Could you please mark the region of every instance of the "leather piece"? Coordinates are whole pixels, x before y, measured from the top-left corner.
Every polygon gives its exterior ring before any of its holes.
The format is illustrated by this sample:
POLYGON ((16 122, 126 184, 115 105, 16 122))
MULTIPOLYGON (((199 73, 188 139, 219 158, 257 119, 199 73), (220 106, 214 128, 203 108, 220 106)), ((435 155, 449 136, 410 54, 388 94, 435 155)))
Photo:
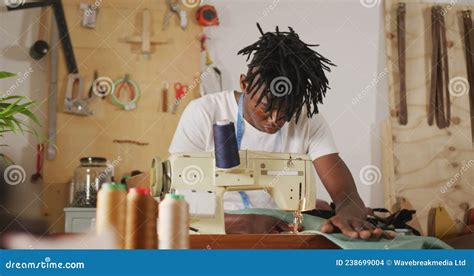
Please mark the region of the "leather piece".
POLYGON ((472 20, 472 10, 466 10, 462 12, 462 18, 463 22, 465 51, 466 57, 467 75, 470 88, 469 91, 470 113, 471 121, 471 140, 474 148, 474 32, 472 20))
POLYGON ((399 110, 398 114, 399 120, 400 125, 406 125, 408 122, 407 99, 406 84, 406 18, 406 3, 399 3, 397 11, 397 26, 398 48, 398 64, 399 68, 400 90, 398 106, 399 110))
POLYGON ((431 75, 431 81, 429 103, 428 125, 432 125, 434 120, 436 120, 436 125, 441 129, 449 127, 451 118, 451 108, 449 88, 449 72, 448 55, 445 23, 443 11, 440 6, 432 6, 432 52, 431 75))

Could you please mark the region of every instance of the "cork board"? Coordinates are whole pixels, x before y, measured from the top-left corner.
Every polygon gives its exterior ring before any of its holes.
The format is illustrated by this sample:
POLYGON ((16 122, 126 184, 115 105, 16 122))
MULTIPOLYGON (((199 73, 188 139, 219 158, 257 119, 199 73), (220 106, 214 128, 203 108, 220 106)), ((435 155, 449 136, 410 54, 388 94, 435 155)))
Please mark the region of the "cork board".
POLYGON ((105 156, 110 163, 114 162, 116 179, 133 170, 147 171, 150 167, 152 158, 156 156, 167 158, 169 146, 181 113, 185 106, 193 99, 199 96, 199 86, 195 83, 199 75, 200 47, 198 36, 203 29, 193 20, 194 11, 181 5, 187 11, 188 23, 186 30, 181 30, 178 19, 174 14, 167 29, 162 29, 163 18, 168 8, 165 0, 126 1, 122 0, 90 2, 90 4, 99 3, 99 8, 96 29, 81 28, 81 13, 79 0, 62 1, 80 74, 84 79, 84 89, 88 90, 92 82, 94 70, 98 70, 99 76, 106 76, 115 80, 121 78, 127 73, 139 84, 142 94, 136 109, 129 111, 122 110, 111 102, 110 98, 103 100, 97 99, 89 106, 95 114, 85 117, 63 113, 63 108, 68 74, 63 54, 59 53, 59 72, 58 77, 56 158, 51 161, 45 161, 42 198, 45 216, 51 224, 51 231, 64 231, 64 219, 63 210, 69 198, 69 182, 82 156, 105 156), (144 59, 140 51, 142 46, 120 42, 126 36, 141 35, 143 10, 149 9, 151 16, 151 35, 160 39, 172 41, 168 44, 151 46, 151 54, 148 60, 144 59), (170 86, 168 98, 170 102, 174 99, 173 83, 178 82, 193 87, 182 100, 175 114, 161 112, 163 81, 168 81, 170 86), (114 139, 134 140, 149 144, 146 146, 113 143, 114 139))
MULTIPOLYGON (((417 218, 425 235, 427 231, 428 215, 430 209, 439 206, 444 207, 452 218, 459 224, 452 226, 459 229, 465 226, 462 222, 466 206, 474 207, 474 150, 471 142, 468 93, 450 97, 451 102, 452 122, 450 128, 438 129, 435 125, 429 126, 427 122, 431 59, 431 8, 434 4, 417 1, 406 1, 406 53, 408 122, 406 126, 399 125, 397 117, 397 102, 399 90, 398 59, 396 22, 397 0, 384 1, 384 15, 389 86, 389 94, 391 115, 389 120, 383 123, 382 127, 385 192, 386 205, 389 209, 398 206, 410 206, 417 211, 417 218)), ((465 56, 462 37, 462 27, 459 12, 470 7, 446 4, 442 5, 445 16, 447 32, 450 79, 459 78, 467 79, 465 56)))

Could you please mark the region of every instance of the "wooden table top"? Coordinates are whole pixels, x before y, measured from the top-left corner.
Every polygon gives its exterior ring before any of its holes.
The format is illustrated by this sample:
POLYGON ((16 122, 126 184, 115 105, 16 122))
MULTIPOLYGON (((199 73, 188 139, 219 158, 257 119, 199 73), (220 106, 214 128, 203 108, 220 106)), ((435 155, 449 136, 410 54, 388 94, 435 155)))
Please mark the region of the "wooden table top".
MULTIPOLYGON (((202 234, 190 234, 190 249, 339 249, 341 248, 323 236, 319 235, 307 235, 285 234, 202 234)), ((79 235, 78 233, 58 233, 54 234, 50 234, 49 237, 59 237, 79 235)))

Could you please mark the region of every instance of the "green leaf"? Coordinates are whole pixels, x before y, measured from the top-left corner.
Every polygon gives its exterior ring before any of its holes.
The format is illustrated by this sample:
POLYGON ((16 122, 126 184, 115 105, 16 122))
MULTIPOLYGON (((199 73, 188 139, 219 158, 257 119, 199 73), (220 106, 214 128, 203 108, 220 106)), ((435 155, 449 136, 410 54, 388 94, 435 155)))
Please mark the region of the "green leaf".
POLYGON ((4 98, 0 98, 0 133, 12 132, 16 133, 21 132, 33 133, 34 135, 38 136, 36 130, 29 124, 21 119, 20 120, 21 116, 25 116, 28 119, 32 120, 34 124, 40 126, 41 124, 38 119, 36 115, 31 112, 31 109, 35 106, 35 102, 31 101, 27 98, 23 96, 9 96, 4 98))
POLYGON ((12 103, 11 102, 7 108, 5 108, 1 113, 0 111, 0 116, 4 115, 11 110, 17 109, 18 107, 18 103, 22 100, 24 99, 21 98, 19 98, 16 100, 12 103))
POLYGON ((16 76, 16 74, 8 72, 2 71, 0 71, 0 79, 4 78, 13 77, 11 76, 16 76))

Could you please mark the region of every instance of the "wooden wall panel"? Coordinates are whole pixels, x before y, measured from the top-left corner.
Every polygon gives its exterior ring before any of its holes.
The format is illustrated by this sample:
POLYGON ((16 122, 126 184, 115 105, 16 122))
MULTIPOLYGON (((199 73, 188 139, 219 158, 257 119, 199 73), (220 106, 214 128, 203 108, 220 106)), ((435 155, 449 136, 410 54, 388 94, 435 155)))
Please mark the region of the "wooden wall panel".
MULTIPOLYGON (((404 1, 407 5, 406 24, 407 28, 406 37, 407 100, 408 106, 408 125, 402 127, 398 122, 396 101, 399 92, 398 62, 396 22, 396 11, 399 0, 384 1, 387 62, 389 73, 389 92, 390 98, 392 145, 393 171, 385 171, 385 180, 389 182, 393 173, 394 178, 392 183, 386 183, 391 198, 389 202, 407 203, 417 210, 417 217, 421 224, 423 232, 427 232, 428 211, 432 208, 440 205, 446 208, 450 216, 461 222, 465 212, 465 203, 474 208, 474 150, 471 143, 468 94, 457 97, 451 95, 452 124, 449 128, 441 130, 434 126, 429 127, 427 122, 431 59, 431 7, 435 4, 417 1, 404 1)), ((467 77, 466 67, 459 13, 466 6, 445 4, 444 8, 447 32, 450 78, 467 77)), ((464 224, 460 223, 456 227, 461 228, 464 224)))
POLYGON ((171 84, 169 99, 170 103, 174 97, 173 83, 178 82, 198 87, 196 78, 199 74, 200 48, 198 37, 202 30, 193 19, 195 13, 188 8, 188 26, 184 32, 179 26, 178 20, 174 15, 167 30, 162 30, 162 23, 167 6, 165 0, 147 0, 143 1, 111 0, 95 1, 100 4, 96 29, 87 29, 80 26, 81 14, 79 7, 80 0, 69 0, 63 2, 80 74, 84 77, 86 90, 91 86, 94 70, 98 70, 100 76, 108 76, 115 80, 127 73, 140 85, 142 93, 137 109, 130 111, 124 111, 112 104, 109 97, 105 100, 97 99, 90 106, 94 112, 94 116, 84 117, 63 113, 64 97, 67 81, 67 72, 62 51, 60 57, 58 90, 57 125, 57 155, 54 161, 46 161, 44 167, 44 184, 42 196, 44 203, 44 214, 50 222, 52 231, 62 231, 64 226, 63 211, 69 194, 68 187, 74 170, 79 164, 79 158, 86 156, 104 156, 111 162, 119 158, 121 159, 115 169, 115 175, 118 179, 124 174, 136 169, 147 171, 154 156, 167 157, 169 145, 183 108, 193 99, 199 96, 198 88, 192 90, 182 101, 176 115, 161 112, 162 101, 161 90, 163 81, 167 81, 171 84), (140 45, 131 45, 120 40, 127 36, 141 34, 143 9, 150 9, 152 22, 151 27, 152 36, 165 40, 170 40, 169 44, 152 46, 150 60, 144 59, 140 52, 140 45), (148 146, 112 143, 114 139, 126 139, 147 142, 148 146))

